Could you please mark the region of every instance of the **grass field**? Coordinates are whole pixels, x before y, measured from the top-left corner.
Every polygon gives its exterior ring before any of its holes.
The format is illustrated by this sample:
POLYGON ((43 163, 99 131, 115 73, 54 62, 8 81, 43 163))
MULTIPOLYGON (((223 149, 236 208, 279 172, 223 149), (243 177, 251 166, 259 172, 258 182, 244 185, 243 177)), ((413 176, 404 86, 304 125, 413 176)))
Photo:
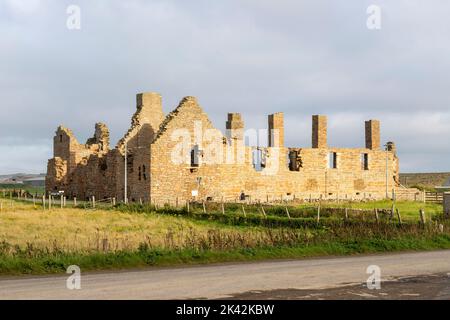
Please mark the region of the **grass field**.
MULTIPOLYGON (((334 255, 405 250, 425 250, 443 248, 450 248, 450 223, 442 218, 442 205, 402 202, 396 204, 405 220, 402 226, 396 220, 382 219, 377 223, 373 218, 351 217, 346 221, 332 210, 339 205, 332 203, 320 205, 323 215, 320 222, 316 221, 316 209, 310 205, 300 205, 289 207, 292 217, 288 219, 283 206, 265 207, 267 217, 263 217, 258 206, 245 206, 246 216, 244 217, 241 205, 228 204, 224 216, 219 205, 209 204, 205 215, 201 205, 191 207, 188 215, 185 208, 176 210, 167 208, 155 211, 153 207, 134 205, 105 209, 56 208, 44 211, 41 206, 24 202, 0 199, 3 204, 0 214, 0 274, 14 274, 64 272, 68 265, 75 264, 86 270, 213 262, 251 260, 274 258, 295 258, 325 255, 334 255), (429 218, 426 226, 419 224, 418 210, 424 207, 429 218), (445 227, 442 233, 439 227, 439 223, 445 227)), ((342 206, 363 209, 390 209, 393 203, 382 201, 376 202, 338 204, 342 206)))
POLYGON ((30 193, 31 194, 36 194, 41 195, 45 194, 45 187, 43 186, 34 186, 23 184, 25 185, 13 184, 4 184, 0 183, 0 190, 12 190, 10 191, 17 190, 24 190, 30 193))

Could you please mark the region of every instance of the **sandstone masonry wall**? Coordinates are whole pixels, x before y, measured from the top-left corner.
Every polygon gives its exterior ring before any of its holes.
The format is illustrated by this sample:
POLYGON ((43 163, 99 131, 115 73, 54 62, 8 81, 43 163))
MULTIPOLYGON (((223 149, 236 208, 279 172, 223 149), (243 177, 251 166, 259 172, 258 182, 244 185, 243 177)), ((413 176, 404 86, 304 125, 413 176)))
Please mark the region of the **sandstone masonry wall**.
POLYGON ((93 195, 98 199, 114 197, 119 201, 124 199, 125 189, 125 169, 127 174, 127 196, 130 201, 140 201, 158 203, 182 203, 187 200, 235 201, 245 195, 247 199, 262 201, 299 198, 306 199, 346 199, 381 198, 398 186, 398 161, 394 143, 389 144, 387 151, 380 149, 379 136, 379 121, 371 120, 365 123, 366 148, 336 148, 327 146, 327 120, 325 116, 312 116, 312 148, 293 148, 284 146, 284 113, 275 113, 268 116, 269 147, 244 146, 244 121, 239 113, 228 113, 225 135, 213 125, 194 97, 183 98, 178 107, 166 116, 163 114, 160 95, 155 93, 137 94, 136 104, 138 108, 132 118, 131 127, 114 149, 109 149, 109 134, 105 125, 97 123, 94 136, 84 144, 80 144, 69 129, 58 127, 54 139, 54 158, 49 160, 46 184, 47 191, 62 190, 70 197, 87 198, 93 195), (262 160, 260 168, 255 165, 255 155, 258 151, 262 160))

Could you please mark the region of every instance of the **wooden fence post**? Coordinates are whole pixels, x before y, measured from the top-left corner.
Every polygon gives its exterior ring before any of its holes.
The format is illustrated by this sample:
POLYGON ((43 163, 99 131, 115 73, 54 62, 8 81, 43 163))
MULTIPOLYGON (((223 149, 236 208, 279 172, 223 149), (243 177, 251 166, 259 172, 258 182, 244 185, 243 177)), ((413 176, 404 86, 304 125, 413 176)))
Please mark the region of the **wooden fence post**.
POLYGON ((402 220, 399 209, 397 207, 396 211, 398 219, 400 225, 402 225, 402 220))
POLYGON ((261 209, 264 217, 267 217, 266 213, 264 209, 263 205, 261 205, 261 209))
POLYGON ((46 206, 46 200, 45 202, 46 198, 44 194, 42 197, 42 201, 43 209, 44 211, 46 206))
POLYGON ((317 221, 319 224, 320 218, 320 209, 321 211, 320 202, 317 208, 317 221))
POLYGON ((188 200, 186 200, 187 213, 191 212, 190 211, 190 201, 188 200))
POLYGON ((348 216, 349 218, 348 213, 348 208, 345 208, 345 220, 348 220, 348 216))
POLYGON ((49 211, 51 209, 52 205, 52 197, 49 193, 48 200, 48 205, 49 211))
POLYGON ((77 199, 75 196, 73 199, 73 206, 76 207, 77 205, 77 199))
POLYGON ((95 208, 96 207, 95 196, 92 196, 92 207, 95 208))
POLYGON ((222 210, 222 214, 225 214, 224 203, 222 199, 221 206, 222 210))
POLYGON ((241 206, 243 214, 244 214, 244 217, 246 217, 246 214, 245 209, 243 203, 241 206))
POLYGON ((426 218, 424 209, 420 209, 420 219, 422 224, 425 225, 426 221, 426 218))
POLYGON ((207 212, 206 211, 206 207, 204 199, 202 202, 203 209, 203 213, 206 214, 207 212))
POLYGON ((377 223, 379 222, 379 217, 377 208, 374 209, 375 218, 377 223))
POLYGON ((285 208, 287 215, 288 219, 292 219, 291 218, 287 205, 285 208))

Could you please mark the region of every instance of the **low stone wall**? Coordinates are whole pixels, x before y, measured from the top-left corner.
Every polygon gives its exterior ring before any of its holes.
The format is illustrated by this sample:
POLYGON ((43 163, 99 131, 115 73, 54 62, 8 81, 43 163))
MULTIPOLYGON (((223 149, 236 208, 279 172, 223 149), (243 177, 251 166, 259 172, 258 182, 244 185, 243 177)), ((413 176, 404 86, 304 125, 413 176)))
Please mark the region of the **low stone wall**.
POLYGON ((424 202, 424 199, 425 193, 417 189, 413 188, 399 188, 395 190, 395 196, 396 200, 405 201, 415 201, 424 202))

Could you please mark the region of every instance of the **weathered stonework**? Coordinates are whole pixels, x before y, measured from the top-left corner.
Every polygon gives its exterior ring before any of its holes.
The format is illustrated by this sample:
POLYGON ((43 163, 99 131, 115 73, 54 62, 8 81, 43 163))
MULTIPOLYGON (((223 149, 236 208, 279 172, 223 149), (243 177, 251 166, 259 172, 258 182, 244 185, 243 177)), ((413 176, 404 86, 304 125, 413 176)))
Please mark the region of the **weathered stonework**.
POLYGON ((313 115, 312 120, 312 148, 327 148, 327 117, 322 115, 313 115))
POLYGON ((366 148, 336 148, 327 146, 327 120, 325 116, 313 116, 312 148, 289 148, 284 145, 284 124, 283 113, 276 113, 268 117, 269 147, 244 146, 244 121, 239 113, 228 114, 225 135, 214 127, 194 97, 184 97, 178 107, 166 116, 162 112, 161 95, 154 93, 137 94, 137 109, 132 118, 131 127, 114 149, 110 149, 108 128, 102 124, 96 124, 95 135, 84 144, 80 144, 69 129, 59 126, 54 139, 54 157, 48 161, 47 191, 63 190, 67 196, 82 199, 94 196, 98 199, 114 197, 119 201, 124 199, 125 167, 127 174, 127 193, 129 201, 138 201, 173 204, 193 199, 209 199, 215 201, 235 201, 244 195, 253 200, 267 201, 285 199, 343 199, 382 198, 386 196, 386 170, 388 179, 387 188, 390 192, 398 186, 398 161, 394 143, 389 143, 387 151, 380 149, 379 136, 379 122, 374 120, 366 122, 366 148), (260 153, 261 167, 257 168, 254 163, 255 151, 260 153), (125 149, 128 157, 125 162, 125 149))

